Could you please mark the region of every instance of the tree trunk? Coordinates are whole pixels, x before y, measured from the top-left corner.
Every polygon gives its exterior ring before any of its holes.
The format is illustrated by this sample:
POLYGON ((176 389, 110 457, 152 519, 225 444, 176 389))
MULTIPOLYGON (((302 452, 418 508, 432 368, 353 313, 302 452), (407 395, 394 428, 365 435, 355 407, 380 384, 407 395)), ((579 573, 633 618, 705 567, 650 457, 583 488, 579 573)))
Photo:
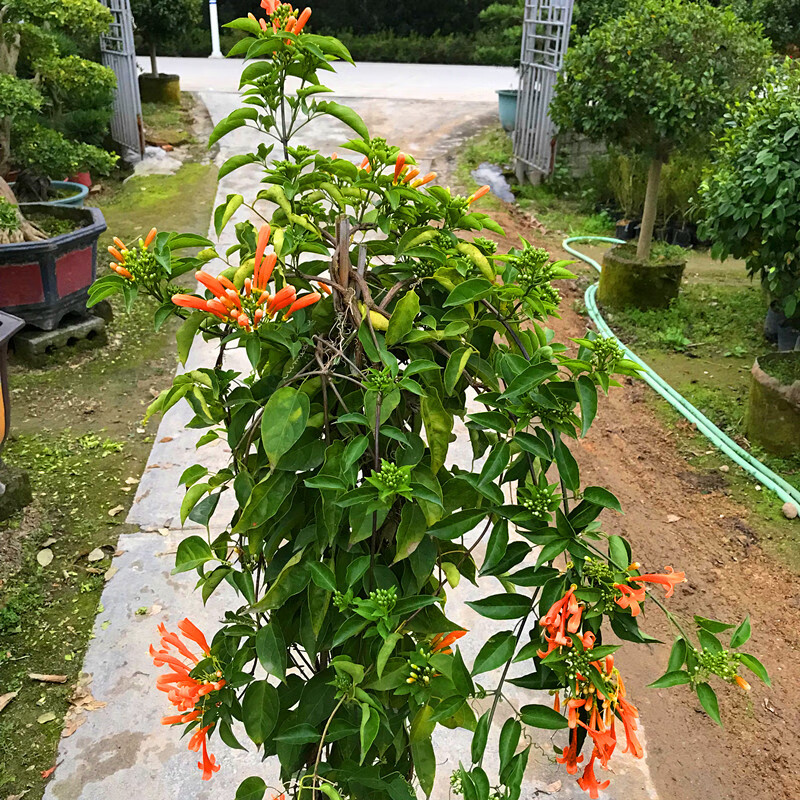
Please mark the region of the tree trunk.
POLYGON ((151 71, 154 77, 158 77, 157 52, 156 43, 153 41, 151 41, 149 47, 149 52, 151 64, 151 71))
POLYGON ((649 169, 647 188, 640 233, 637 249, 637 258, 641 260, 647 260, 650 256, 654 227, 656 216, 661 173, 663 165, 661 158, 657 156, 652 159, 649 169))
MULTIPOLYGON (((11 243, 41 241, 45 240, 49 238, 45 233, 34 224, 25 219, 18 209, 17 214, 19 221, 19 229, 10 234, 0 233, 0 245, 11 243)), ((14 205, 18 205, 17 199, 7 182, 0 176, 0 198, 14 205)))

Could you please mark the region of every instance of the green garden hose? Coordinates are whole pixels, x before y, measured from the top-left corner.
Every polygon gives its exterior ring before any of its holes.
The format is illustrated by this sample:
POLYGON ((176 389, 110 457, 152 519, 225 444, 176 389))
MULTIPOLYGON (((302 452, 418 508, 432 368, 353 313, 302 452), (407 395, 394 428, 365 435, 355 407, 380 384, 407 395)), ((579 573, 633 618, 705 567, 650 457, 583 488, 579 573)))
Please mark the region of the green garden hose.
MULTIPOLYGON (((768 468, 724 433, 655 372, 620 340, 609 327, 599 310, 596 301, 597 284, 593 284, 585 292, 585 303, 589 315, 602 336, 614 338, 624 350, 626 357, 642 366, 644 381, 689 421, 721 451, 779 497, 783 503, 790 503, 800 510, 800 491, 768 468)), ((603 268, 593 259, 570 246, 576 242, 597 242, 613 244, 624 244, 622 240, 610 237, 588 236, 567 237, 563 242, 564 249, 600 272, 603 268)))

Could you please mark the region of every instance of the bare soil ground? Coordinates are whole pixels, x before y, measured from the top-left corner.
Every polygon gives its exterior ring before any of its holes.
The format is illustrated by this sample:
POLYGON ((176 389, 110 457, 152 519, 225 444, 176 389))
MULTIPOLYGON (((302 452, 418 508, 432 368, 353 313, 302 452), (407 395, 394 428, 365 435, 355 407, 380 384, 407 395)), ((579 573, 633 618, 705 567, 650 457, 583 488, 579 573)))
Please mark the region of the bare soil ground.
MULTIPOLYGON (((796 765, 800 711, 796 698, 800 680, 800 578, 762 546, 763 539, 772 535, 760 516, 727 496, 725 475, 694 470, 681 454, 679 438, 685 435, 679 428, 667 428, 657 415, 646 384, 628 381, 601 402, 598 416, 588 436, 574 447, 585 484, 605 486, 619 497, 626 514, 605 513, 606 532, 621 534, 631 542, 636 559, 655 572, 667 565, 686 572, 688 580, 667 603, 672 611, 690 621, 693 614, 734 622, 751 615, 753 635, 746 649, 764 661, 773 681, 770 689, 753 680, 751 693, 716 682, 725 727, 721 729, 705 715, 688 687, 658 690, 645 687, 664 672, 670 646, 627 646, 618 661, 641 714, 647 741, 648 760, 660 797, 672 800, 795 800, 800 797, 800 770, 796 765)), ((494 215, 506 231, 505 246, 515 246, 521 235, 563 257, 556 240, 537 231, 514 209, 506 209, 494 215)), ((588 321, 573 310, 574 301, 583 296, 573 282, 562 286, 562 319, 551 321, 560 342, 584 334, 588 321)), ((672 637, 666 621, 655 607, 644 621, 645 630, 669 643, 672 637)))

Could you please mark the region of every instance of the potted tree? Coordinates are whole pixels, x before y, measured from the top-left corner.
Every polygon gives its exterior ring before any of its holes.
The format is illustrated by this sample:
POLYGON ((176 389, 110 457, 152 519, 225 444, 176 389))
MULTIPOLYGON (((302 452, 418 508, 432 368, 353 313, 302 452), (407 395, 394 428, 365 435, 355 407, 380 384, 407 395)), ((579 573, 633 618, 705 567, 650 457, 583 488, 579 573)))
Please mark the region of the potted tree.
POLYGON ((662 167, 677 147, 686 153, 718 125, 728 105, 747 94, 767 69, 769 46, 757 25, 743 22, 729 9, 681 0, 648 0, 644 4, 612 18, 588 32, 569 50, 551 109, 554 120, 564 128, 570 128, 594 140, 616 145, 628 152, 643 154, 649 161, 647 187, 638 244, 614 247, 606 254, 597 297, 604 304, 617 307, 636 306, 644 308, 666 306, 677 296, 686 260, 682 257, 650 258, 662 167))
POLYGON ((753 367, 747 421, 748 436, 769 451, 784 456, 796 453, 800 439, 800 249, 800 195, 796 189, 800 182, 800 69, 789 60, 773 71, 764 90, 754 93, 750 102, 733 113, 715 152, 715 165, 700 187, 701 206, 706 218, 701 228, 702 235, 713 239, 712 254, 722 258, 730 256, 744 259, 750 276, 760 278, 771 299, 771 310, 778 320, 777 340, 779 352, 759 357, 753 367))
MULTIPOLYGON (((26 168, 37 176, 25 183, 36 196, 30 199, 53 200, 49 177, 62 178, 90 165, 101 171, 110 169, 116 158, 99 147, 72 140, 45 124, 40 114, 46 104, 37 70, 38 57, 57 58, 60 32, 94 37, 107 28, 111 14, 98 0, 15 0, 13 4, 0 0, 0 200, 4 222, 0 234, 0 307, 47 331, 55 327, 66 313, 84 310, 89 285, 95 277, 97 240, 106 227, 100 210, 34 203, 21 211, 14 191, 2 177, 13 167, 26 168), (30 78, 20 76, 21 71, 34 73, 30 78)), ((73 183, 72 193, 85 194, 85 187, 73 183)), ((70 197, 54 199, 70 201, 70 197)))
POLYGON ((141 97, 144 102, 169 103, 180 103, 180 80, 178 75, 159 73, 157 58, 158 45, 186 30, 187 26, 200 24, 202 16, 202 0, 131 0, 131 8, 138 33, 146 45, 151 63, 151 72, 139 75, 139 82, 141 97))

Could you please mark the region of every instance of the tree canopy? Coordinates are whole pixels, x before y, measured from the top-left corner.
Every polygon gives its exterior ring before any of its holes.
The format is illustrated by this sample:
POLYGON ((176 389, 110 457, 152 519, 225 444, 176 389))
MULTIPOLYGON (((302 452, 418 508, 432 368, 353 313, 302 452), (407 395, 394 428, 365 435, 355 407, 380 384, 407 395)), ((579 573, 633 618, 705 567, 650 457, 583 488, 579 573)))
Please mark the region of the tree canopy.
POLYGON ((613 17, 577 40, 565 57, 565 67, 550 111, 558 125, 584 134, 593 140, 614 143, 630 150, 666 157, 674 147, 685 147, 717 126, 728 104, 747 93, 767 68, 769 48, 757 25, 741 21, 732 10, 678 0, 648 0, 642 6, 613 17))

